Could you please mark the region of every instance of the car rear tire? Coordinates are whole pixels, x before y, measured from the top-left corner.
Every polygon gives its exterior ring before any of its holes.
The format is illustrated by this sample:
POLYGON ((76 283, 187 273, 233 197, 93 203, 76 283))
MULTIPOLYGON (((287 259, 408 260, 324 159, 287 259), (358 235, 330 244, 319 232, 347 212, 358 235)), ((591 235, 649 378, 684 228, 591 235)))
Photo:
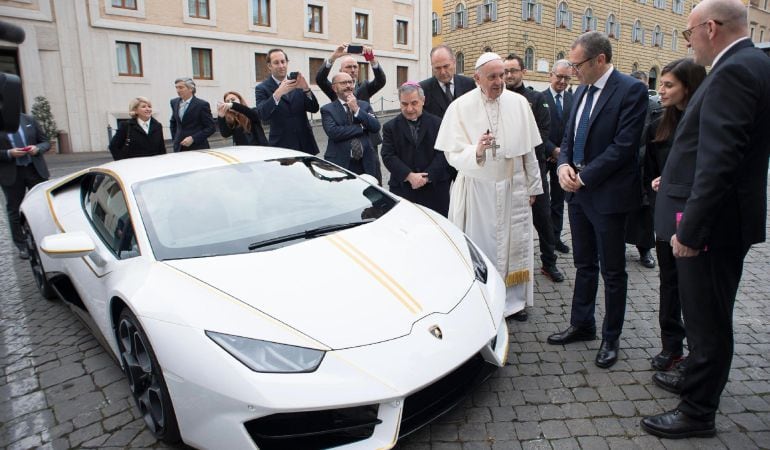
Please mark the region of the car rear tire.
POLYGON ((43 267, 39 252, 34 237, 28 224, 25 222, 22 226, 25 238, 25 243, 29 256, 29 261, 35 283, 41 295, 48 300, 52 300, 58 298, 51 284, 46 277, 46 273, 43 267))
POLYGON ((171 398, 164 379, 162 371, 150 343, 137 318, 128 308, 124 308, 120 314, 117 329, 117 340, 123 369, 127 376, 132 394, 143 418, 148 428, 157 439, 170 443, 174 443, 180 441, 180 434, 171 398))

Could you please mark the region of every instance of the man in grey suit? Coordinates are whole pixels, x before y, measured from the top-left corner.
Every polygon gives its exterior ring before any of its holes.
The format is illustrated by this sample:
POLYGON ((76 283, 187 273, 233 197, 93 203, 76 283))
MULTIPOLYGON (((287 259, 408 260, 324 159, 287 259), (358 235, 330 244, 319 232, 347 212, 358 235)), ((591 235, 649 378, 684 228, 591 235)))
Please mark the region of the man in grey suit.
POLYGON ((19 251, 19 257, 24 260, 29 258, 20 219, 20 206, 28 189, 48 179, 49 175, 48 168, 42 155, 50 149, 50 144, 40 125, 31 115, 21 114, 19 129, 12 133, 0 133, 0 185, 6 199, 6 209, 11 230, 12 239, 19 251))
POLYGON ((208 102, 195 96, 196 86, 192 78, 179 78, 174 81, 178 97, 170 100, 171 110, 170 129, 172 137, 174 152, 203 149, 210 148, 208 139, 216 130, 215 122, 208 102))

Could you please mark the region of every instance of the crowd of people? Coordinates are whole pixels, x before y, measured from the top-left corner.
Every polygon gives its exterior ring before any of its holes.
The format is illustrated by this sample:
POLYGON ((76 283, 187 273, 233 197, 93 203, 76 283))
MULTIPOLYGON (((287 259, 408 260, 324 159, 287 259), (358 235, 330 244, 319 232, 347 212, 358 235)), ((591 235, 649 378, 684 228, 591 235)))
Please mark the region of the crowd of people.
MULTIPOLYGON (((208 139, 217 129, 235 145, 267 145, 292 149, 315 155, 320 153, 306 114, 321 111, 323 129, 329 139, 324 158, 357 174, 368 174, 382 182, 381 161, 390 174, 388 186, 393 193, 442 214, 466 233, 492 263, 506 285, 505 315, 518 321, 528 320, 526 306, 533 304, 534 262, 534 232, 538 234, 542 275, 557 283, 566 279, 556 265, 558 255, 571 253, 576 271, 569 324, 546 339, 552 346, 597 339, 596 308, 600 274, 604 285, 604 310, 595 365, 607 369, 618 361, 627 300, 626 243, 637 246, 641 265, 655 267, 654 247, 659 265, 661 351, 651 359, 654 384, 682 396, 676 409, 642 419, 641 428, 654 435, 669 438, 714 435, 714 417, 728 377, 733 351, 732 313, 745 255, 751 245, 765 240, 767 170, 770 143, 770 60, 749 41, 746 9, 741 0, 704 0, 691 11, 683 36, 694 56, 666 64, 660 78, 660 106, 649 100, 645 74, 624 75, 614 67, 611 41, 601 32, 586 32, 573 41, 568 58, 554 62, 549 87, 540 93, 523 85, 527 72, 520 56, 485 53, 476 60, 473 78, 457 74, 453 50, 445 45, 434 47, 429 54, 433 76, 420 82, 407 82, 397 88, 401 114, 381 126, 368 100, 386 85, 386 77, 371 48, 340 45, 323 63, 314 80, 331 102, 321 108, 303 73, 289 71, 289 57, 281 48, 268 51, 266 63, 271 75, 256 86, 253 109, 238 92, 228 91, 217 105, 215 122, 209 103, 195 96, 196 86, 191 78, 176 79, 170 126, 174 152, 209 148, 208 139), (358 53, 371 65, 375 80, 359 82, 358 53), (564 203, 568 205, 572 249, 563 241, 564 203), (568 87, 574 79, 580 83, 574 93, 568 87), (328 78, 336 60, 340 71, 328 78)), ((12 237, 23 259, 28 257, 18 210, 25 191, 48 177, 42 154, 50 148, 34 119, 23 114, 18 133, 0 135, 0 182, 6 198, 12 237)), ((152 103, 139 96, 129 102, 130 119, 121 124, 108 146, 115 159, 165 154, 162 125, 152 117, 152 103)))

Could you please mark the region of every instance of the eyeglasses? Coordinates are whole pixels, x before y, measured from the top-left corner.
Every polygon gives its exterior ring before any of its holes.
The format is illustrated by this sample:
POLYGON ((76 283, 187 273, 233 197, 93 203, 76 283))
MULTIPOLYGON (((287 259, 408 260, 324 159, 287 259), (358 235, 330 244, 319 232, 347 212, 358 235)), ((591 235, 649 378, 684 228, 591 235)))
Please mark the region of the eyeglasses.
POLYGON ((518 73, 522 71, 522 69, 518 69, 512 68, 510 69, 505 69, 504 72, 506 74, 514 74, 518 73))
POLYGON ((716 20, 710 19, 706 21, 705 21, 681 32, 682 35, 684 39, 688 42, 690 42, 690 40, 693 30, 701 26, 708 24, 709 22, 713 22, 717 25, 723 25, 723 22, 716 20))
POLYGON ((571 80, 571 76, 565 75, 561 75, 553 74, 552 72, 552 75, 560 81, 568 82, 571 80))
POLYGON ((588 58, 579 63, 569 63, 569 67, 576 71, 579 71, 581 66, 585 64, 587 62, 595 58, 596 57, 592 57, 588 58))

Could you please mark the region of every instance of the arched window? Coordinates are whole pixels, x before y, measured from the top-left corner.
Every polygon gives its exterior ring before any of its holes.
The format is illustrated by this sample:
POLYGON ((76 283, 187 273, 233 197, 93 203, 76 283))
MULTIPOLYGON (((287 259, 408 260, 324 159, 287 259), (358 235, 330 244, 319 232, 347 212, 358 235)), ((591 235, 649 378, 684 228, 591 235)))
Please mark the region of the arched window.
POLYGON ((491 47, 487 46, 485 46, 483 50, 483 52, 491 52, 493 51, 491 47))
POLYGON ((632 34, 632 42, 643 42, 643 33, 640 20, 636 20, 634 23, 632 34))
POLYGON ((620 24, 617 20, 614 14, 610 13, 608 17, 605 26, 605 33, 611 38, 620 39, 620 24))
POLYGON ((662 47, 663 45, 663 35, 661 31, 660 25, 656 25, 654 29, 653 36, 653 43, 652 41, 653 46, 662 47))
POLYGON ((565 52, 561 51, 557 53, 556 57, 557 61, 560 60, 565 59, 565 52))
POLYGON ((435 36, 439 34, 440 34, 440 26, 441 24, 440 19, 437 13, 433 11, 432 16, 432 35, 435 36))
POLYGON ((452 28, 463 28, 467 26, 467 11, 465 5, 460 3, 456 6, 454 14, 452 14, 452 28))
POLYGON ((593 15, 593 11, 590 7, 585 10, 582 21, 582 29, 584 32, 591 31, 596 31, 596 20, 593 15))
POLYGON ((657 84, 658 72, 657 68, 654 67, 650 69, 648 77, 648 89, 657 90, 657 84))
POLYGON ((683 14, 684 7, 683 4, 683 0, 673 0, 672 5, 672 11, 675 13, 679 14, 683 14))
POLYGON ((525 54, 524 61, 525 69, 530 71, 534 69, 534 52, 533 48, 529 47, 525 50, 525 54))
POLYGON ((632 72, 637 71, 639 67, 637 62, 634 62, 632 65, 632 72))
POLYGON ((464 74, 464 55, 461 51, 456 54, 456 69, 459 74, 464 74))
POLYGON ((672 30, 671 45, 671 49, 675 51, 678 50, 678 31, 675 29, 672 30))
POLYGON ((557 27, 571 29, 572 25, 572 16, 567 7, 566 2, 560 2, 557 12, 556 25, 557 27))

